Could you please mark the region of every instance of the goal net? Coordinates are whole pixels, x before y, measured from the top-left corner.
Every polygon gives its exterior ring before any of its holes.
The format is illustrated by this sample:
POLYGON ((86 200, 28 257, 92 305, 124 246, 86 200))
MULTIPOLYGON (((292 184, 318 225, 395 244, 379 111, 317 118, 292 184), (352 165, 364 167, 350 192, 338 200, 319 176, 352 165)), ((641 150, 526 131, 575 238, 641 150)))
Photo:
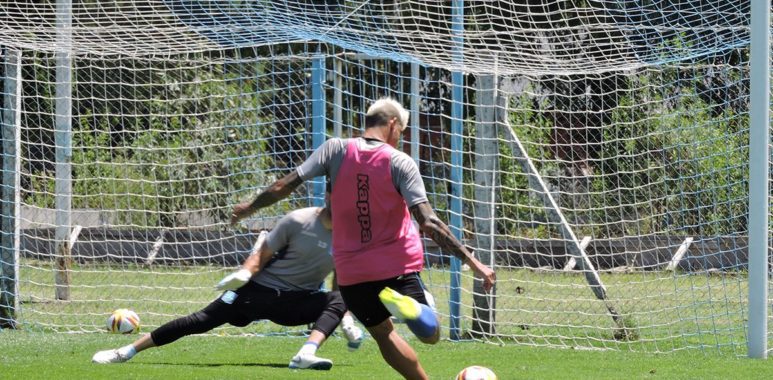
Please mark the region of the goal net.
MULTIPOLYGON (((246 257, 258 232, 289 210, 321 202, 321 182, 308 183, 287 199, 235 227, 227 225, 231 208, 295 168, 326 138, 359 136, 366 107, 375 99, 391 95, 412 112, 401 146, 419 164, 432 206, 457 236, 498 273, 496 289, 487 295, 469 270, 427 239, 425 281, 435 298, 447 338, 524 345, 661 352, 696 349, 741 355, 746 354, 749 127, 749 2, 489 1, 415 2, 205 1, 155 0, 131 1, 58 1, 0 3, 3 168, 0 274, 0 324, 47 331, 98 332, 112 309, 127 307, 139 312, 145 331, 201 308, 218 295, 212 286, 246 257)), ((220 333, 294 333, 298 331, 259 322, 245 329, 222 327, 220 333)))

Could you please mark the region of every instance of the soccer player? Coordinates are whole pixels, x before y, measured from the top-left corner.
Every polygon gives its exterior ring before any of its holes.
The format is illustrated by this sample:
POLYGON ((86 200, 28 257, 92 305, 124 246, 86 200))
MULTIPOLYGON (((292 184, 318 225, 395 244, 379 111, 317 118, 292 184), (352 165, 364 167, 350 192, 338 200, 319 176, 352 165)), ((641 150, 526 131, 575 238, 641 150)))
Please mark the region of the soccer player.
POLYGON ((389 314, 405 321, 408 327, 422 342, 432 344, 439 340, 439 325, 436 314, 428 307, 419 273, 423 268, 423 245, 411 219, 411 214, 422 230, 442 248, 459 258, 473 270, 482 281, 485 291, 492 289, 496 273, 476 259, 436 215, 429 204, 418 167, 410 157, 396 149, 401 134, 407 126, 409 114, 396 100, 385 98, 377 101, 368 108, 365 119, 365 129, 361 137, 348 139, 330 138, 294 171, 275 182, 249 202, 237 204, 233 209, 232 224, 287 196, 304 181, 317 176, 327 175, 332 185, 331 202, 333 209, 333 254, 339 287, 347 307, 368 330, 377 343, 384 360, 403 376, 410 379, 427 379, 412 347, 395 330, 389 314))
POLYGON ((317 349, 341 322, 350 350, 357 350, 363 337, 363 331, 354 324, 353 318, 348 313, 339 291, 328 292, 320 290, 322 284, 333 269, 333 262, 330 251, 331 235, 331 217, 329 208, 310 207, 293 211, 284 216, 270 233, 262 232, 253 252, 243 263, 241 269, 227 276, 215 286, 220 290, 226 290, 220 297, 201 310, 169 322, 124 347, 97 352, 91 360, 96 363, 118 363, 126 361, 145 349, 169 344, 184 336, 206 332, 226 323, 243 328, 254 320, 265 319, 284 326, 295 326, 314 323, 308 339, 289 364, 289 368, 327 370, 332 367, 333 361, 315 356, 317 349))

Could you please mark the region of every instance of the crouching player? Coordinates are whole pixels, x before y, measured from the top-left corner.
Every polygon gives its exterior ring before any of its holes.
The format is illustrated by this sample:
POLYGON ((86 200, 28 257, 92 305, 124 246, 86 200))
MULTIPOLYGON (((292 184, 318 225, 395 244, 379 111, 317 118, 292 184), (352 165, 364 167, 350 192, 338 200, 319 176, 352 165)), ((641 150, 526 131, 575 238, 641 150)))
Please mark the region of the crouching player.
POLYGON ((307 341, 289 363, 289 368, 329 370, 333 364, 331 360, 316 356, 317 349, 341 322, 350 350, 357 350, 363 337, 362 331, 348 314, 343 299, 338 291, 329 292, 320 290, 322 284, 333 269, 333 262, 330 250, 332 221, 329 208, 310 207, 291 212, 282 218, 270 233, 263 233, 251 255, 244 262, 241 269, 225 277, 216 287, 225 291, 220 297, 201 310, 184 317, 172 320, 124 347, 97 352, 92 359, 93 363, 119 363, 127 361, 143 350, 168 344, 188 335, 203 333, 227 323, 242 328, 255 320, 265 319, 284 326, 314 325, 307 341))

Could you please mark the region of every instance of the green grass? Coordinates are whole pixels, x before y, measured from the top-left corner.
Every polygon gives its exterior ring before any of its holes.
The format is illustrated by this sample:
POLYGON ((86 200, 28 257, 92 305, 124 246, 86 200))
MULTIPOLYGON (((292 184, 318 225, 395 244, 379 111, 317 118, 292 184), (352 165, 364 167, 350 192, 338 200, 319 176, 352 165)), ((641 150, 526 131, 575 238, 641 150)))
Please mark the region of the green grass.
MULTIPOLYGON (((137 337, 105 334, 64 334, 6 330, 0 330, 0 378, 5 379, 316 379, 397 379, 397 374, 383 362, 373 341, 368 338, 358 352, 347 352, 343 338, 333 336, 318 353, 335 361, 333 369, 328 371, 290 370, 286 366, 304 340, 300 337, 235 337, 197 336, 187 337, 166 346, 145 351, 126 364, 98 365, 90 363, 91 356, 96 351, 128 344, 137 337)), ((416 350, 425 369, 432 379, 452 379, 461 368, 474 364, 490 367, 504 380, 517 379, 766 379, 773 377, 773 368, 768 361, 702 354, 695 351, 680 351, 667 354, 646 354, 618 351, 578 350, 496 345, 473 342, 456 342, 442 341, 433 347, 409 340, 416 350)))
MULTIPOLYGON (((582 273, 499 268, 496 295, 496 334, 485 338, 494 344, 552 347, 594 348, 655 353, 689 350, 715 353, 721 356, 746 356, 746 296, 748 292, 745 275, 732 273, 720 275, 656 271, 633 273, 602 273, 601 278, 607 289, 608 303, 616 309, 633 340, 615 340, 620 330, 607 311, 605 304, 595 298, 582 273)), ((23 260, 19 277, 20 307, 17 317, 24 330, 50 332, 102 332, 109 312, 120 307, 133 308, 141 317, 144 331, 149 331, 172 319, 201 309, 219 294, 212 287, 231 269, 211 266, 146 266, 115 264, 109 267, 104 264, 75 265, 72 274, 71 300, 55 301, 51 262, 23 260)), ((421 274, 437 300, 445 337, 449 337, 449 273, 443 268, 429 268, 421 274)), ((473 327, 472 272, 462 272, 461 279, 460 329, 465 333, 473 327)), ((244 329, 220 327, 213 333, 232 335, 251 333, 292 335, 300 330, 259 322, 244 329)))

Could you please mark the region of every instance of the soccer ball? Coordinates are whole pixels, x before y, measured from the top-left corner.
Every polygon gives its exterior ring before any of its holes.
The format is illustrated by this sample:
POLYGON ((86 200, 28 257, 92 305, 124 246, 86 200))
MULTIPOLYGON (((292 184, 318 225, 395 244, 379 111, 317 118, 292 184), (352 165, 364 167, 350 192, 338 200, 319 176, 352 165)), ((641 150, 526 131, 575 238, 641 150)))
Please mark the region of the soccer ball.
POLYGON ((465 368, 457 374, 455 380, 497 380, 496 374, 490 369, 485 367, 479 366, 471 366, 466 368, 465 368))
POLYGON ((114 311, 112 313, 107 320, 107 330, 112 333, 131 334, 139 331, 140 327, 140 318, 134 311, 122 308, 114 311))

